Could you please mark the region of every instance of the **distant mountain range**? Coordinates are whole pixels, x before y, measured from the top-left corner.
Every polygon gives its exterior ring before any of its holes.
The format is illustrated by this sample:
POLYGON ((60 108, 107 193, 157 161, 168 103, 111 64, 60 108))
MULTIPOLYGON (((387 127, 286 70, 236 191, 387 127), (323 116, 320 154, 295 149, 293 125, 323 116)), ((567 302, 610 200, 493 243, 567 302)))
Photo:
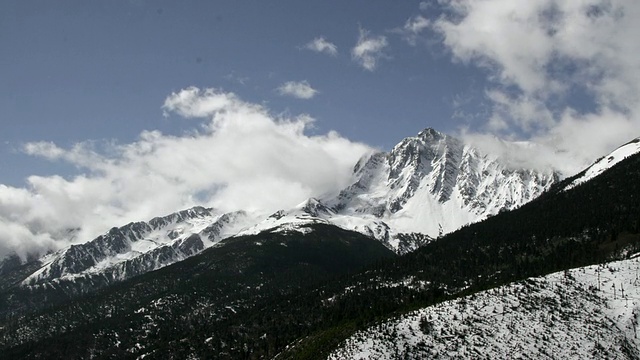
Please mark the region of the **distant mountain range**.
POLYGON ((22 281, 22 286, 47 286, 78 287, 72 292, 85 292, 184 260, 231 236, 257 234, 263 231, 295 231, 305 224, 318 223, 331 224, 375 238, 399 254, 407 253, 432 240, 470 223, 476 222, 498 213, 516 208, 534 199, 559 179, 559 175, 553 171, 541 172, 530 169, 513 169, 496 157, 485 154, 455 138, 429 128, 412 137, 406 138, 388 153, 380 152, 367 155, 354 166, 353 183, 337 194, 307 200, 293 209, 284 209, 268 216, 240 211, 222 214, 213 209, 197 207, 143 222, 137 222, 115 228, 91 241, 69 247, 39 259, 41 266, 22 281))
POLYGON ((527 353, 550 354, 567 339, 579 349, 561 353, 569 357, 638 357, 638 344, 629 338, 637 305, 633 299, 633 261, 608 267, 625 269, 619 280, 614 269, 597 283, 627 291, 624 305, 610 289, 594 291, 594 279, 581 274, 595 272, 592 267, 509 285, 513 281, 629 257, 640 250, 640 138, 627 143, 575 176, 563 180, 551 169, 545 172, 515 168, 454 138, 429 128, 395 146, 389 153, 371 153, 355 164, 352 184, 337 193, 308 199, 296 207, 265 215, 241 211, 225 213, 201 206, 113 229, 91 241, 69 247, 24 264, 11 257, 0 266, 0 349, 11 358, 33 357, 172 358, 304 358, 382 356, 501 356, 512 350, 514 342, 530 348, 527 353), (525 322, 547 330, 551 337, 508 328, 525 322), (596 326, 601 321, 618 325, 565 335, 578 326, 596 326), (509 321, 510 326, 497 324, 487 319, 496 313, 509 321), (592 334, 600 334, 602 344, 583 345, 592 334), (454 352, 446 347, 452 335, 460 346, 454 352), (513 334, 490 339, 494 332, 513 334), (569 300, 562 292, 580 293, 569 300), (397 314, 424 308, 403 317, 397 314), (542 318, 548 312, 559 319, 542 318), (603 310, 604 303, 615 310, 603 310))

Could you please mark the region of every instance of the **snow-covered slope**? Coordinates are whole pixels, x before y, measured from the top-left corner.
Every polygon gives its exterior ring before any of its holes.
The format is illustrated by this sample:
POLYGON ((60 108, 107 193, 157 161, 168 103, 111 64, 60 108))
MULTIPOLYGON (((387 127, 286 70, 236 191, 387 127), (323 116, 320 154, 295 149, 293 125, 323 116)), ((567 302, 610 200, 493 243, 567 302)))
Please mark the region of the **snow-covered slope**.
POLYGON ((146 222, 131 223, 119 228, 113 228, 108 232, 87 243, 71 246, 39 259, 43 265, 23 281, 23 285, 34 285, 78 280, 82 278, 89 279, 96 276, 107 282, 121 280, 166 266, 194 255, 223 239, 234 235, 253 220, 243 211, 221 214, 217 213, 211 208, 195 207, 146 222))
POLYGON ((506 358, 563 359, 636 359, 640 357, 640 298, 639 259, 627 260, 565 271, 512 284, 419 310, 355 334, 330 355, 329 359, 384 359, 473 358, 501 359, 506 358))
POLYGON ((632 155, 640 153, 640 138, 637 138, 626 144, 621 146, 606 156, 600 159, 584 171, 574 180, 564 188, 568 190, 588 181, 593 178, 599 175, 619 162, 632 155))

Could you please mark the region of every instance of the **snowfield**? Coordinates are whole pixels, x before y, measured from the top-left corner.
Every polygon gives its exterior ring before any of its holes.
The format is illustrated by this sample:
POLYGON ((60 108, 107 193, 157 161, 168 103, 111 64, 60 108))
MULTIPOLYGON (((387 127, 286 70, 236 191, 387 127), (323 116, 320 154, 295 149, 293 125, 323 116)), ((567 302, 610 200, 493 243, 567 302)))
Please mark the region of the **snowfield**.
POLYGON ((536 359, 636 359, 640 357, 640 345, 638 323, 640 318, 640 282, 638 276, 640 265, 638 258, 555 273, 544 277, 533 278, 422 309, 354 334, 330 355, 328 359, 377 359, 472 358, 495 359, 513 358, 536 359))

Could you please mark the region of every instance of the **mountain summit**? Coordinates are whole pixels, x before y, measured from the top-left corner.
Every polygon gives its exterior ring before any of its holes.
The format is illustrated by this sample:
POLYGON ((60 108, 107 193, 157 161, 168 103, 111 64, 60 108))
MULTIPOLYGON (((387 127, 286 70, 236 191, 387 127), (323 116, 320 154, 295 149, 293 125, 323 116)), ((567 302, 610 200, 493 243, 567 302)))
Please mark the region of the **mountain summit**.
POLYGON ((397 247, 397 233, 421 233, 433 238, 455 230, 467 224, 479 221, 503 211, 518 207, 534 199, 558 180, 558 175, 551 170, 544 172, 524 168, 514 169, 499 158, 482 152, 478 149, 456 138, 439 132, 431 128, 427 128, 414 137, 405 138, 389 152, 377 152, 362 158, 354 167, 354 182, 337 195, 322 200, 342 216, 350 216, 381 221, 391 229, 392 246, 397 247))

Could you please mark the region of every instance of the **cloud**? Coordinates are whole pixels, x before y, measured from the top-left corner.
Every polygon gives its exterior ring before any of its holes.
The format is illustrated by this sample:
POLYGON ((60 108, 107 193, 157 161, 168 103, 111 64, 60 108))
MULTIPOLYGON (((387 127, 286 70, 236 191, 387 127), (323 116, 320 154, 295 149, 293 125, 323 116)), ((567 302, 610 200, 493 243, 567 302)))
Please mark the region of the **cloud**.
POLYGON ((239 100, 235 94, 221 92, 215 89, 205 89, 202 93, 198 87, 189 87, 176 93, 174 92, 166 98, 162 108, 166 117, 170 112, 174 112, 181 116, 188 118, 203 118, 222 111, 227 110, 237 111, 239 107, 251 107, 251 104, 246 104, 239 100))
POLYGON ((491 105, 492 113, 486 120, 482 132, 508 138, 530 140, 547 147, 554 160, 567 175, 612 150, 617 146, 640 134, 640 73, 640 44, 634 37, 640 30, 640 3, 634 0, 591 0, 561 1, 549 0, 522 2, 507 0, 450 0, 441 2, 446 6, 445 13, 429 26, 438 36, 455 61, 480 67, 488 74, 489 84, 485 92, 487 102, 491 105))
POLYGON ((365 69, 369 71, 374 71, 378 64, 379 60, 386 57, 384 50, 388 45, 387 39, 383 36, 371 37, 368 31, 361 28, 359 31, 359 35, 358 42, 352 50, 352 59, 365 69))
POLYGON ((337 56, 338 50, 336 45, 328 41, 323 37, 318 37, 308 43, 303 47, 309 50, 320 53, 325 53, 331 56, 337 56))
POLYGON ((311 136, 304 133, 313 120, 307 115, 293 117, 273 116, 262 106, 246 102, 234 94, 217 89, 202 89, 191 87, 168 95, 162 107, 167 116, 174 114, 188 118, 206 118, 206 126, 181 136, 173 136, 154 131, 145 131, 132 143, 81 143, 69 148, 62 148, 51 143, 39 142, 25 144, 24 149, 26 153, 54 161, 62 161, 79 167, 83 173, 72 178, 31 176, 27 180, 28 186, 21 188, 0 185, 0 258, 14 252, 24 258, 30 253, 41 253, 59 248, 73 242, 86 242, 112 227, 169 213, 196 205, 212 206, 222 211, 245 210, 269 213, 278 209, 292 207, 310 197, 338 190, 348 184, 353 166, 362 155, 372 150, 365 145, 349 141, 334 132, 311 136), (81 229, 73 240, 68 229, 81 229))
POLYGON ((419 3, 419 9, 422 11, 426 11, 430 9, 430 8, 434 6, 433 3, 427 2, 428 1, 423 1, 419 3))
POLYGON ((245 84, 249 83, 250 79, 249 77, 240 75, 234 71, 232 71, 232 72, 224 76, 223 78, 228 81, 242 85, 247 85, 245 84))
POLYGON ((429 28, 431 22, 426 18, 421 15, 417 15, 417 16, 409 18, 403 26, 399 28, 392 30, 392 32, 400 34, 406 42, 412 46, 416 45, 419 35, 424 31, 429 28))
POLYGON ((281 95, 291 96, 300 99, 310 99, 314 97, 318 92, 315 88, 314 90, 307 81, 296 82, 294 81, 286 82, 276 89, 281 95))

